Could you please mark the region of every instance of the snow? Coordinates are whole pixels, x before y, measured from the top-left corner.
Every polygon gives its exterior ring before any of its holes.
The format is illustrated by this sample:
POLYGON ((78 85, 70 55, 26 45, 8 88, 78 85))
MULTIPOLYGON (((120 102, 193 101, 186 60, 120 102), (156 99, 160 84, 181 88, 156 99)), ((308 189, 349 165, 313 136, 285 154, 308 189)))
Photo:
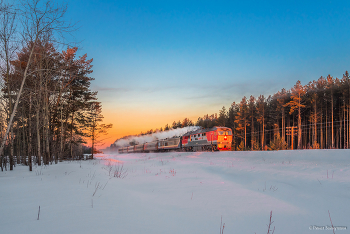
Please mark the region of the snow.
MULTIPOLYGON (((273 211, 272 218, 276 233, 319 233, 313 225, 326 228, 331 226, 330 215, 334 226, 349 227, 345 230, 337 230, 336 233, 349 233, 350 211, 350 150, 294 150, 296 151, 234 152, 201 152, 185 153, 181 152, 110 155, 97 155, 96 160, 64 162, 58 164, 33 168, 33 172, 29 172, 26 166, 17 166, 14 171, 0 172, 0 233, 219 233, 221 217, 225 224, 224 233, 267 233, 270 211, 273 211), (119 178, 112 176, 117 169, 121 170, 122 165, 125 178, 119 178), (40 206, 39 221, 37 215, 40 206)), ((333 233, 331 229, 320 233, 333 233)))

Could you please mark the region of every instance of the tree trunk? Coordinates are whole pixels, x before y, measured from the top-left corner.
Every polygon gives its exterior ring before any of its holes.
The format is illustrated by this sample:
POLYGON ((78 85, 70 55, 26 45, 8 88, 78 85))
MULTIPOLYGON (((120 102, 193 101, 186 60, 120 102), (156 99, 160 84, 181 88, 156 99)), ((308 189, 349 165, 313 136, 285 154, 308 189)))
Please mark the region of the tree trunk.
POLYGON ((331 138, 332 136, 331 143, 332 150, 334 147, 334 127, 333 123, 334 125, 333 120, 334 116, 333 105, 333 91, 331 87, 331 138))
POLYGON ((10 140, 10 151, 9 160, 10 166, 10 170, 13 170, 14 164, 14 139, 13 141, 14 137, 12 136, 14 136, 13 132, 13 128, 11 125, 11 130, 10 137, 9 142, 10 140))
POLYGON ((24 165, 28 165, 27 162, 26 155, 27 157, 26 151, 25 153, 26 149, 26 137, 25 130, 24 117, 23 119, 24 115, 23 106, 22 109, 22 117, 21 115, 22 123, 22 128, 23 140, 22 155, 22 162, 24 165))
POLYGON ((343 116, 343 149, 345 149, 346 145, 346 125, 345 118, 346 120, 345 105, 345 99, 344 101, 343 116))
POLYGON ((92 131, 92 141, 91 154, 92 152, 91 159, 95 158, 94 157, 94 153, 95 141, 95 124, 93 120, 92 131))
POLYGON ((44 113, 45 115, 44 120, 45 138, 45 148, 46 160, 46 164, 50 164, 48 163, 51 162, 51 158, 49 144, 49 119, 48 102, 48 98, 47 81, 47 77, 45 80, 45 88, 44 113))
POLYGON ((326 133, 325 139, 326 143, 325 141, 325 146, 328 150, 329 147, 328 142, 328 136, 329 138, 328 133, 328 109, 327 107, 328 105, 326 101, 326 109, 325 114, 326 118, 325 123, 325 135, 326 133))
POLYGON ((285 113, 284 108, 282 105, 282 140, 284 143, 285 139, 285 114, 284 111, 285 113))
POLYGON ((244 126, 244 131, 245 135, 244 139, 245 147, 246 149, 246 128, 247 126, 246 121, 245 119, 244 126))
POLYGON ((314 134, 313 138, 314 144, 314 148, 316 147, 317 141, 317 104, 316 102, 317 98, 316 96, 314 103, 314 134))
POLYGON ((60 125, 61 123, 60 130, 61 128, 60 133, 60 159, 58 160, 63 161, 63 142, 64 138, 63 133, 63 125, 62 106, 59 108, 61 109, 60 112, 60 125))
MULTIPOLYGON (((20 138, 20 133, 19 126, 17 126, 17 130, 16 139, 17 143, 16 152, 17 150, 16 155, 16 161, 17 165, 21 163, 20 160, 21 155, 20 154, 21 144, 20 140, 21 136, 20 138)), ((18 121, 17 121, 18 123, 20 122, 18 121)))
POLYGON ((321 118, 320 124, 321 122, 320 131, 320 149, 324 149, 324 141, 323 130, 324 126, 323 121, 323 112, 322 107, 321 105, 321 109, 320 111, 321 115, 320 119, 321 118))
POLYGON ((301 98, 299 93, 299 100, 298 115, 298 149, 301 149, 302 148, 301 143, 302 145, 302 138, 301 133, 302 135, 301 124, 301 117, 300 98, 301 98))
POLYGON ((253 116, 251 119, 251 150, 254 150, 254 125, 253 116))
POLYGON ((32 171, 32 145, 31 126, 31 110, 32 106, 31 93, 29 96, 29 107, 28 124, 28 157, 29 171, 32 171))
POLYGON ((261 137, 262 150, 264 150, 265 140, 264 135, 265 137, 265 131, 264 116, 262 119, 262 139, 261 137))
MULTIPOLYGON (((348 135, 346 143, 346 148, 349 149, 349 139, 350 133, 349 135, 350 131, 350 124, 349 126, 350 120, 350 110, 349 106, 350 108, 350 104, 349 102, 348 109, 348 122, 347 120, 348 124, 348 126, 347 137, 348 135)), ((349 98, 350 100, 350 97, 349 98)))
POLYGON ((40 112, 39 107, 40 109, 39 104, 38 104, 36 112, 36 123, 37 139, 37 162, 40 167, 41 165, 41 146, 40 141, 41 143, 40 135, 39 120, 40 120, 39 115, 40 112))
POLYGON ((72 112, 71 122, 71 126, 70 139, 70 158, 73 159, 73 132, 74 116, 74 112, 72 112))

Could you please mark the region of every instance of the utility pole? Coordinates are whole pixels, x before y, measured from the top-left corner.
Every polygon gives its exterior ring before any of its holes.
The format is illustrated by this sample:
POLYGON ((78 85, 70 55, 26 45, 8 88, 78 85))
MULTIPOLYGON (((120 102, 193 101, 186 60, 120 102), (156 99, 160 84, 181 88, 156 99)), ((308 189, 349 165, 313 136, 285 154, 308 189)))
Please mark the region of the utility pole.
POLYGON ((296 127, 286 127, 286 135, 290 135, 291 137, 291 148, 293 151, 294 147, 294 136, 298 135, 297 134, 297 132, 295 130, 298 128, 296 127))

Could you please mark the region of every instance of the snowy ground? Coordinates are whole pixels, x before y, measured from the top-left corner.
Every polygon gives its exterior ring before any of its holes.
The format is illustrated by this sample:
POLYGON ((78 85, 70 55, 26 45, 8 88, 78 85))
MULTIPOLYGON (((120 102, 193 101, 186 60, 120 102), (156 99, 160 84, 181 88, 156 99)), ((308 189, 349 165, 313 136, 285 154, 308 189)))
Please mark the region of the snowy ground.
POLYGON ((305 150, 301 151, 255 152, 226 152, 162 153, 115 155, 98 155, 97 160, 65 162, 54 165, 33 168, 33 172, 29 172, 27 167, 17 166, 14 171, 0 172, 0 233, 153 233, 219 233, 221 217, 225 226, 224 233, 267 233, 270 211, 274 211, 272 217, 275 233, 333 233, 333 230, 315 230, 323 227, 327 229, 331 225, 330 216, 334 227, 347 227, 346 231, 337 229, 336 233, 349 233, 350 223, 350 150, 305 150), (112 177, 121 164, 127 173, 125 178, 112 177), (37 221, 39 205, 41 210, 37 221))

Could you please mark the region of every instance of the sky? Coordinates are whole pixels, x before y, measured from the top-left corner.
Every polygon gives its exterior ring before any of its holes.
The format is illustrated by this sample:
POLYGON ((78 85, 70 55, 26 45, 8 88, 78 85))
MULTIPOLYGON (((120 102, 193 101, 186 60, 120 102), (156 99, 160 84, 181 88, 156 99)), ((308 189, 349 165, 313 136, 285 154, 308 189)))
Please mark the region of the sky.
POLYGON ((105 145, 108 146, 120 137, 162 127, 175 121, 190 118, 193 122, 207 114, 217 113, 224 106, 228 109, 233 102, 240 102, 244 96, 272 95, 283 88, 290 89, 299 79, 303 85, 329 74, 335 77, 341 77, 344 72, 349 69, 350 39, 350 1, 344 1, 169 1, 134 1, 75 0, 68 3, 67 19, 77 23, 79 28, 74 34, 74 40, 79 42, 80 54, 87 54, 89 58, 93 58, 93 81, 91 86, 94 91, 98 91, 98 100, 102 102, 104 119, 104 123, 113 125, 105 145))

